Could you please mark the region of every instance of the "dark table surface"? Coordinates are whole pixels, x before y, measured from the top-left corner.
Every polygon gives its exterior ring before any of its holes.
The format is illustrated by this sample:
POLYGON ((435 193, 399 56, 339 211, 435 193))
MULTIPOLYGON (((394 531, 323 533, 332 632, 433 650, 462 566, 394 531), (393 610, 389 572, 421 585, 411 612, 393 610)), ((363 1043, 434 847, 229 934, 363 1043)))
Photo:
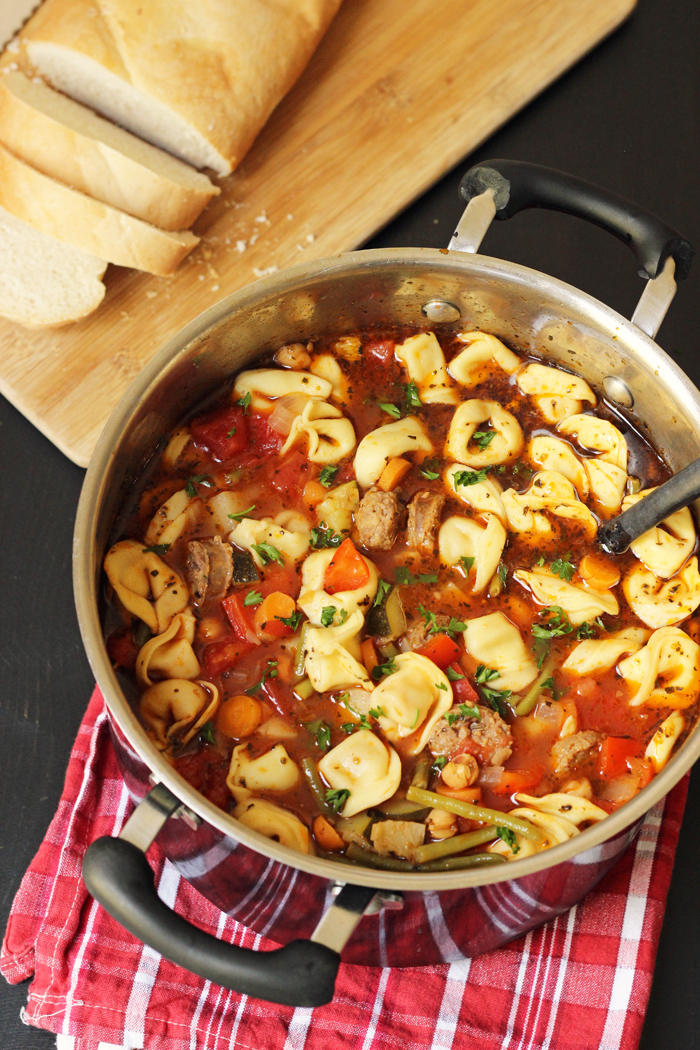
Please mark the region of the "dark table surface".
MULTIPOLYGON (((698 88, 700 84, 698 0, 641 0, 627 23, 375 238, 371 246, 445 246, 461 211, 457 190, 461 175, 474 161, 506 156, 551 165, 609 187, 661 216, 700 246, 698 88)), ((81 645, 73 604, 71 584, 71 535, 83 474, 9 404, 0 397, 0 476, 2 480, 0 638, 0 921, 3 927, 15 892, 56 808, 71 745, 92 688, 92 676, 81 645)), ((700 857, 700 772, 693 775, 658 954, 654 983, 641 1045, 644 1050, 696 1050, 700 1045, 700 906, 697 899, 700 857)), ((494 223, 481 248, 485 254, 512 259, 564 279, 630 317, 642 287, 631 252, 598 228, 560 214, 530 211, 507 223, 494 223)), ((697 336, 699 317, 700 259, 682 286, 657 339, 699 386, 700 376, 697 336)), ((0 985, 0 1050, 42 1050, 55 1044, 53 1035, 25 1027, 18 1018, 28 987, 0 985)))

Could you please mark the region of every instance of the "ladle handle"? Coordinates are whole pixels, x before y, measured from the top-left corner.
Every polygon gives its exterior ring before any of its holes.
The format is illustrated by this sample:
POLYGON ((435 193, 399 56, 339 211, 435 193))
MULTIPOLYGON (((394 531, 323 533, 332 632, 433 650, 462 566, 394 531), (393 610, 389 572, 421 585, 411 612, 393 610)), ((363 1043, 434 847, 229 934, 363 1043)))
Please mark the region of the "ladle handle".
POLYGON ((679 509, 688 505, 700 497, 700 459, 697 459, 672 478, 617 517, 601 525, 598 530, 598 540, 601 547, 610 554, 623 554, 634 540, 679 509))

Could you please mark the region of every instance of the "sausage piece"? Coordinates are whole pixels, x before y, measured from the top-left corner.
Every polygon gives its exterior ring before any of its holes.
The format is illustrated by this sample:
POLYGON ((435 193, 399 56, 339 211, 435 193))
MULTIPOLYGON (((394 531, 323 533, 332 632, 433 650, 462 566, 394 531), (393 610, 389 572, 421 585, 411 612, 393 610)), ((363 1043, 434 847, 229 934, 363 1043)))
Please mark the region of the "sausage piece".
POLYGON ((361 501, 355 515, 355 521, 361 545, 368 549, 389 550, 395 541, 402 514, 402 506, 395 494, 370 488, 361 501))
POLYGON ((442 509, 445 502, 445 496, 428 490, 419 490, 413 497, 408 505, 407 546, 423 553, 432 553, 437 546, 437 537, 442 509))
POLYGON ((205 540, 193 540, 187 543, 187 557, 185 573, 190 589, 193 603, 197 608, 212 599, 224 597, 231 582, 233 570, 233 559, 231 546, 222 542, 221 537, 205 540))
POLYGON ((464 753, 472 754, 481 765, 501 766, 511 755, 513 740, 510 728, 497 713, 487 707, 478 705, 479 718, 468 715, 463 715, 458 704, 447 713, 454 717, 451 727, 445 717, 438 720, 429 739, 429 747, 433 755, 443 755, 450 759, 464 753))
MULTIPOLYGON (((413 623, 402 636, 402 641, 412 650, 421 649, 428 641, 435 636, 435 632, 430 628, 433 626, 422 619, 413 623)), ((435 619, 438 627, 447 627, 450 622, 450 617, 444 614, 437 613, 435 619)))
POLYGON ((551 751, 553 770, 555 774, 567 774, 574 770, 579 763, 589 757, 591 751, 605 738, 603 733, 588 730, 579 732, 558 741, 552 746, 551 751))

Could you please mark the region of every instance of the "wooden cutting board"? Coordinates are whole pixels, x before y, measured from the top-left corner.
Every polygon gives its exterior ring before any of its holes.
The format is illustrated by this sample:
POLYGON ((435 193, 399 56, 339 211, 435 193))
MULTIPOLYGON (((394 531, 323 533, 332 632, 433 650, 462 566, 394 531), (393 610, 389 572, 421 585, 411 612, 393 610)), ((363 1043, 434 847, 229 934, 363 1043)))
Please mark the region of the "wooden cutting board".
POLYGON ((222 182, 223 194, 202 214, 194 229, 203 241, 170 279, 109 266, 105 279, 108 294, 98 310, 82 322, 59 329, 30 330, 0 320, 0 391, 75 463, 86 466, 102 427, 129 383, 162 344, 204 309, 267 272, 358 247, 610 32, 630 13, 636 0, 346 0, 300 81, 272 116, 239 170, 222 182))

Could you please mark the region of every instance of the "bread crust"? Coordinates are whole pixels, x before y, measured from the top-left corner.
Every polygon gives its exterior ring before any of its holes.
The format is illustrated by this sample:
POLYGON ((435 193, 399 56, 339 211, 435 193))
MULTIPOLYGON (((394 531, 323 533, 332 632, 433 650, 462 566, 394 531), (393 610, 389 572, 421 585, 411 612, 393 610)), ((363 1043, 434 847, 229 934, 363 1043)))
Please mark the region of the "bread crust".
POLYGON ((172 274, 182 259, 200 240, 189 231, 163 231, 46 176, 21 160, 4 147, 0 145, 0 205, 11 214, 44 233, 106 261, 163 276, 172 274))
MULTIPOLYGON (((196 0, 107 0, 46 0, 20 33, 32 59, 37 60, 31 44, 51 44, 91 60, 106 71, 142 93, 145 107, 149 98, 158 101, 187 122, 212 147, 219 160, 211 162, 219 174, 228 174, 240 161, 274 108, 298 78, 342 0, 196 0)), ((132 128, 126 113, 120 122, 132 128)), ((113 120, 115 113, 99 106, 113 120)))
POLYGON ((152 146, 146 144, 101 118, 85 107, 55 92, 43 83, 34 83, 18 71, 0 75, 0 141, 13 153, 40 171, 80 191, 165 230, 181 230, 192 224, 212 197, 220 192, 206 177, 152 146))

